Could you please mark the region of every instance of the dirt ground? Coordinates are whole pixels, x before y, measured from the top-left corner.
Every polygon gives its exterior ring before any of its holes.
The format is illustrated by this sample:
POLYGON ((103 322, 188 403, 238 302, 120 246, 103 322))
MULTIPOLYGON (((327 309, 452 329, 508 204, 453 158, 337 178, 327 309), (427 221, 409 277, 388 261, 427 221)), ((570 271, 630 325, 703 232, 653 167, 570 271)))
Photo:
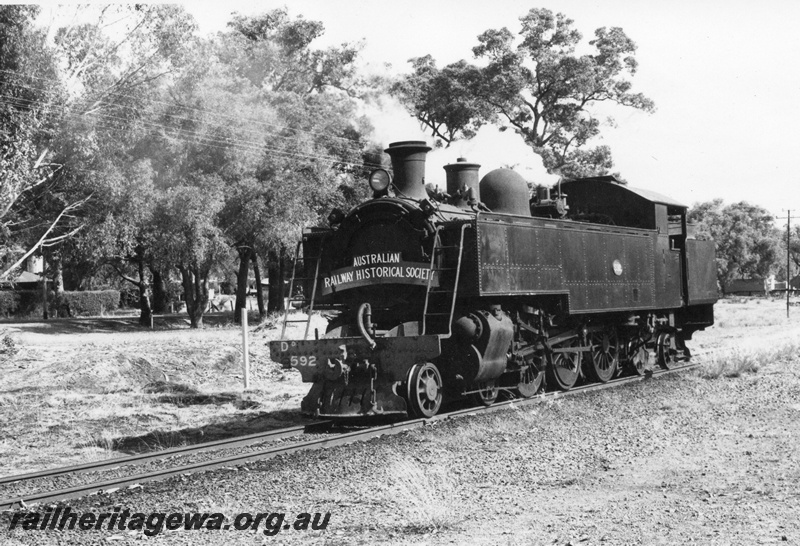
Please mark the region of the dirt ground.
MULTIPOLYGON (((152 330, 139 328, 134 317, 94 319, 60 319, 38 322, 0 324, 0 334, 12 339, 13 353, 0 356, 0 475, 8 475, 194 443, 287 426, 299 419, 298 409, 306 388, 294 373, 285 373, 271 360, 265 343, 281 333, 275 321, 249 327, 250 385, 246 391, 243 384, 241 329, 230 322, 229 315, 206 316, 206 328, 192 331, 183 318, 159 319, 152 330)), ((316 316, 312 324, 320 328, 325 322, 316 316)))
MULTIPOLYGON (((61 319, 37 322, 0 324, 0 333, 12 338, 17 354, 0 359, 3 381, 0 390, 0 476, 206 441, 285 426, 301 418, 297 412, 307 388, 294 370, 286 372, 270 360, 266 342, 281 335, 277 319, 257 326, 251 318, 250 347, 251 385, 246 391, 243 386, 241 331, 226 314, 206 316, 205 328, 192 331, 180 316, 156 321, 154 330, 139 328, 134 317, 90 319, 61 319)), ((744 351, 779 343, 800 330, 800 307, 793 308, 795 316, 787 322, 783 300, 744 299, 723 301, 716 306, 716 326, 697 335, 690 345, 693 350, 732 348, 744 351)), ((288 332, 289 337, 302 337, 300 323, 288 332)), ((315 316, 312 326, 324 330, 324 319, 315 316)))
MULTIPOLYGON (((70 503, 74 510, 108 511, 120 505, 138 511, 221 511, 228 514, 261 510, 332 512, 328 530, 266 537, 259 533, 170 532, 146 539, 149 544, 560 544, 564 545, 741 544, 800 543, 800 418, 800 306, 787 321, 784 301, 752 300, 721 301, 715 309, 718 324, 689 343, 703 363, 699 369, 619 389, 555 400, 529 408, 447 422, 398 436, 248 465, 242 468, 188 476, 70 503)), ((18 435, 0 446, 18 467, 64 464, 51 445, 58 445, 70 457, 111 455, 119 438, 151 438, 155 430, 177 441, 192 441, 191 430, 225 430, 241 423, 291 419, 305 390, 293 371, 285 373, 268 362, 263 342, 278 332, 266 329, 255 332, 251 355, 258 371, 252 389, 243 394, 234 357, 240 331, 229 327, 212 327, 198 333, 180 329, 150 333, 137 331, 76 332, 71 324, 58 334, 47 334, 40 325, 16 325, 12 335, 21 350, 2 371, 10 386, 0 391, 4 440, 9 429, 18 435), (88 445, 84 438, 99 433, 103 425, 127 432, 88 445), (28 426, 9 424, 17 411, 28 426), (131 365, 135 358, 144 358, 153 368, 131 365), (184 385, 152 393, 153 385, 184 385), (29 408, 25 400, 38 401, 39 410, 29 408), (184 407, 178 395, 190 400, 184 407)), ((92 543, 141 544, 142 532, 4 533, 12 544, 53 544, 92 543)))

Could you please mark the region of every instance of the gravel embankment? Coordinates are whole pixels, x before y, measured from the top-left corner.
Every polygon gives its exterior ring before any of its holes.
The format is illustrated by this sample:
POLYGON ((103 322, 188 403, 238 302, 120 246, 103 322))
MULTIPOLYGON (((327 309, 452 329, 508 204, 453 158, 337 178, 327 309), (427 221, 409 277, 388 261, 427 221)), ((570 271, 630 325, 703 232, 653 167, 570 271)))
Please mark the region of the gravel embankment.
POLYGON ((11 544, 292 544, 296 543, 341 544, 405 543, 410 544, 723 544, 797 543, 800 471, 800 365, 795 361, 766 363, 759 371, 732 378, 703 379, 698 371, 640 383, 635 386, 559 400, 521 410, 468 418, 362 444, 300 454, 228 470, 180 478, 70 503, 73 510, 107 512, 116 507, 143 512, 220 512, 230 516, 240 512, 287 512, 331 512, 326 531, 284 531, 272 537, 253 531, 172 531, 145 538, 140 531, 7 532, 8 515, 0 520, 0 542, 11 544))

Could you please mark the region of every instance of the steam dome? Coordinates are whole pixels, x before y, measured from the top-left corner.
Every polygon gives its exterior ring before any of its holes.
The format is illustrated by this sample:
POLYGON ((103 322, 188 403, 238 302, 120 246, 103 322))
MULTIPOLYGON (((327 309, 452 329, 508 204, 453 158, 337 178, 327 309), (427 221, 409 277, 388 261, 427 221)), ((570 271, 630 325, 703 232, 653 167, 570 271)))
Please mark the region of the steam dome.
POLYGON ((509 169, 500 168, 487 173, 481 180, 479 185, 481 201, 493 212, 526 216, 531 216, 529 202, 529 191, 526 181, 517 173, 509 169))

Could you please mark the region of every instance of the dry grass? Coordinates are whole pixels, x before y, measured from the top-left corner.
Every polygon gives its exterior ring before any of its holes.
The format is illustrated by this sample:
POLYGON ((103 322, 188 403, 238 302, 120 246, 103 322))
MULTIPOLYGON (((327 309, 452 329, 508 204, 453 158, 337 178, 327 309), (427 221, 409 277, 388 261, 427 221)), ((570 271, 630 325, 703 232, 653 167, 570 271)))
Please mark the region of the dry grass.
POLYGON ((174 326, 156 331, 142 330, 118 318, 4 325, 0 338, 0 349, 11 346, 16 350, 6 358, 0 356, 0 373, 4 377, 0 395, 0 476, 124 455, 128 453, 161 449, 287 426, 301 418, 298 406, 307 389, 296 372, 286 372, 270 360, 265 342, 279 335, 279 329, 265 327, 250 337, 251 387, 243 391, 241 363, 241 330, 237 327, 213 327, 198 331, 174 326))
POLYGON ((715 354, 709 357, 706 363, 703 364, 699 372, 701 377, 705 379, 714 379, 722 377, 733 378, 738 377, 745 373, 756 373, 763 366, 762 362, 769 357, 754 350, 735 349, 724 354, 715 354))
POLYGON ((746 374, 754 374, 768 366, 778 364, 787 364, 796 360, 800 355, 800 342, 794 341, 789 341, 777 346, 764 348, 748 348, 736 347, 731 350, 712 354, 706 360, 700 368, 699 372, 700 376, 706 379, 716 379, 721 377, 730 378, 736 378, 746 374))
POLYGON ((387 470, 390 486, 389 491, 390 501, 397 504, 405 520, 403 530, 409 532, 424 533, 452 528, 460 522, 456 505, 456 488, 445 466, 436 464, 424 466, 409 458, 400 457, 390 460, 387 470))
MULTIPOLYGON (((786 311, 786 301, 779 299, 753 298, 732 298, 720 300, 715 306, 715 327, 725 329, 730 329, 744 327, 773 326, 787 324, 786 311)), ((797 323, 800 318, 800 307, 794 306, 797 302, 793 299, 789 322, 797 323)))

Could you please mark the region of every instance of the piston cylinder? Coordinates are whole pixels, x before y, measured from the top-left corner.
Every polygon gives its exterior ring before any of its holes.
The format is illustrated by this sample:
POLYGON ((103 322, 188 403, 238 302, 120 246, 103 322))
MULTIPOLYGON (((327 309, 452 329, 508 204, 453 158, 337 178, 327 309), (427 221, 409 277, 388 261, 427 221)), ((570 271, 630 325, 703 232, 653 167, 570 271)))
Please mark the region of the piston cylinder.
POLYGON ((468 382, 474 382, 485 381, 497 378, 505 371, 507 364, 507 354, 514 335, 514 329, 512 321, 506 313, 498 308, 490 311, 484 310, 478 310, 461 317, 455 321, 453 331, 460 340, 469 344, 466 348, 466 354, 459 359, 459 374, 468 382))

